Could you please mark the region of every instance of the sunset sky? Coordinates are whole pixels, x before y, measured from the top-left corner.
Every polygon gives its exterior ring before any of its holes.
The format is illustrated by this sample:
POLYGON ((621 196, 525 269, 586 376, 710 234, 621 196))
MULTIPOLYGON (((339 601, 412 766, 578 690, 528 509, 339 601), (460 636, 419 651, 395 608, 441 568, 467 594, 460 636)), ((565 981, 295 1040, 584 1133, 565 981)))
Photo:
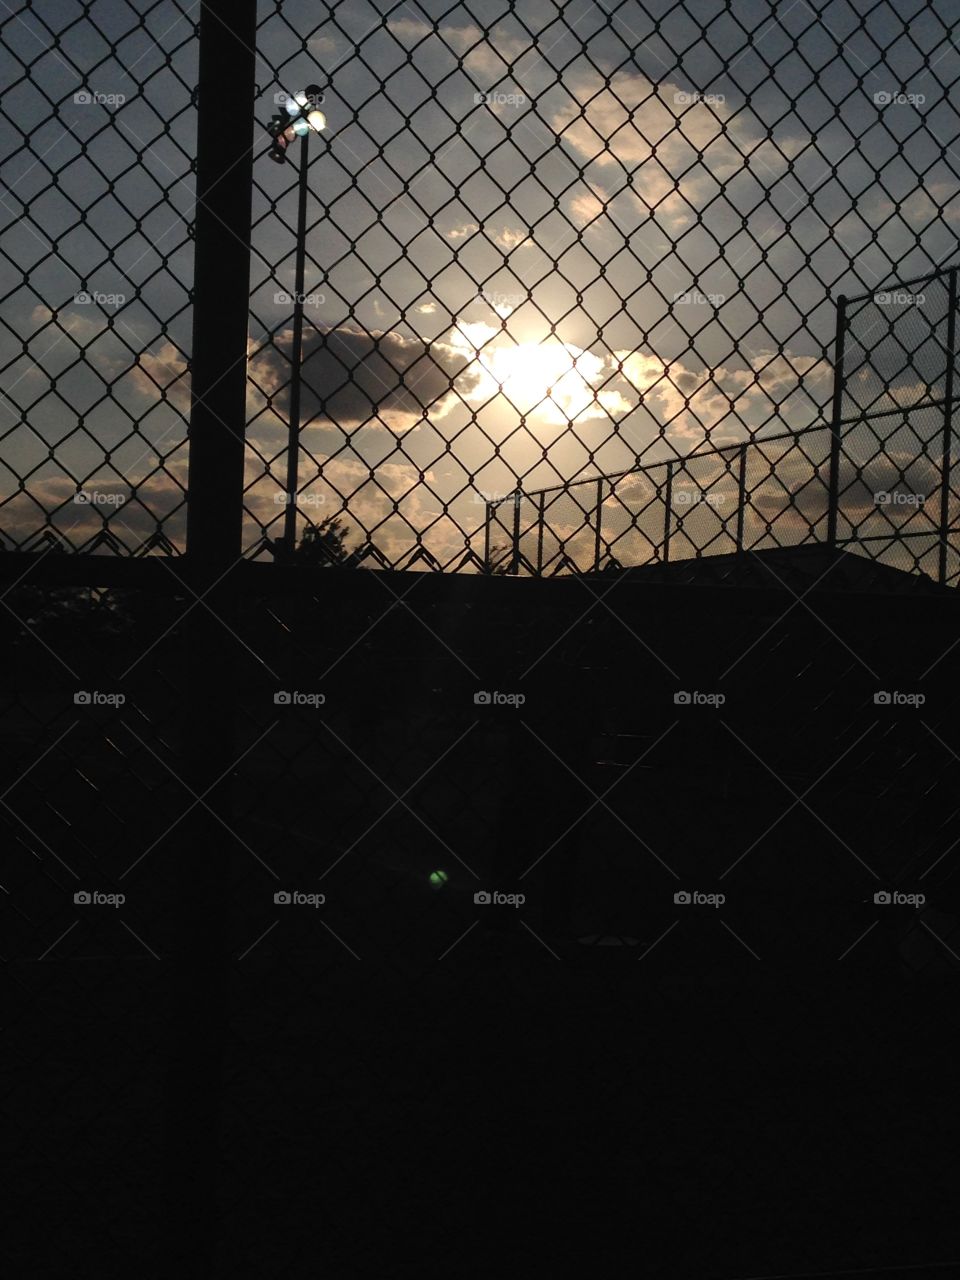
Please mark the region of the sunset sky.
MULTIPOLYGON (((296 165, 275 166, 265 155, 276 93, 321 83, 328 130, 311 141, 302 476, 311 520, 343 513, 354 546, 369 537, 394 561, 422 541, 443 564, 454 564, 483 520, 481 496, 542 487, 823 421, 833 384, 829 356, 837 294, 861 294, 954 260, 960 213, 960 122, 948 96, 960 70, 949 4, 783 3, 771 11, 748 0, 717 16, 715 3, 522 3, 331 5, 262 3, 256 102, 237 106, 237 128, 252 128, 256 153, 248 415, 248 545, 280 531, 295 247, 296 165)), ((0 372, 0 530, 18 541, 43 529, 44 513, 79 546, 108 519, 121 544, 136 546, 162 520, 171 543, 183 545, 190 306, 196 3, 92 3, 88 22, 68 0, 40 0, 31 7, 11 2, 2 33, 0 372), (78 485, 137 497, 105 512, 71 502, 78 485)), ((916 398, 938 373, 916 363, 862 374, 861 396, 892 382, 890 408, 916 398)))

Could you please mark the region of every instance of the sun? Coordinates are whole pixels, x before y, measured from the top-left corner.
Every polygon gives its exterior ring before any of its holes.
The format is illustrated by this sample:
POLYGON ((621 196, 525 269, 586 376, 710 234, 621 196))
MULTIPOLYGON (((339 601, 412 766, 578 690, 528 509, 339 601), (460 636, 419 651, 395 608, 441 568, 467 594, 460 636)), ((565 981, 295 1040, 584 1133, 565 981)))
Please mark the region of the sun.
POLYGON ((467 368, 471 376, 470 399, 485 403, 497 399, 510 417, 517 414, 543 424, 560 428, 574 422, 613 413, 621 415, 626 406, 620 394, 605 387, 612 374, 603 358, 591 352, 553 338, 546 341, 513 341, 497 330, 483 323, 458 322, 450 343, 470 359, 467 368))
POLYGON ((499 392, 518 413, 528 414, 538 411, 551 417, 561 410, 565 416, 577 412, 593 398, 584 364, 585 353, 558 342, 550 344, 524 342, 485 349, 478 354, 478 361, 492 390, 499 392))
POLYGON ((575 357, 562 345, 545 346, 533 343, 522 343, 509 348, 503 348, 492 353, 492 373, 500 390, 520 412, 528 413, 554 396, 555 390, 558 396, 570 389, 562 385, 575 371, 575 357))

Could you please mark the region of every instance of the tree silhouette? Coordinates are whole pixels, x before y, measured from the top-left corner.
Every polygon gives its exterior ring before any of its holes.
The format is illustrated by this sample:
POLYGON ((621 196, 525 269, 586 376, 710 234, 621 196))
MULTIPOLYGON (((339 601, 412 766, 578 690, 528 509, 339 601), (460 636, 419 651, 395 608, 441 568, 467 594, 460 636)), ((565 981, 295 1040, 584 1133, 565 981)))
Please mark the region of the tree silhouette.
POLYGON ((348 558, 349 553, 345 544, 348 532, 339 516, 330 516, 317 525, 311 525, 306 528, 294 556, 295 561, 301 563, 331 565, 343 564, 348 558))
POLYGON ((496 543, 491 546, 487 560, 487 572, 496 576, 508 575, 511 567, 510 544, 504 543, 496 543))

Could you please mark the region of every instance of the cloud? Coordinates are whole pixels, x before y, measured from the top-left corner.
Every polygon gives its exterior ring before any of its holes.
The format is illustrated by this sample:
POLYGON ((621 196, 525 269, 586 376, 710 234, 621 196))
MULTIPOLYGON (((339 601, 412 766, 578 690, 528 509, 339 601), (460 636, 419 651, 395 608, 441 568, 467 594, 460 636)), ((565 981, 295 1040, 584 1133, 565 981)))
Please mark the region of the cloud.
MULTIPOLYGON (((168 339, 164 339, 151 350, 147 347, 131 356, 129 347, 140 340, 134 328, 119 317, 111 330, 105 315, 97 308, 81 305, 77 310, 64 308, 55 315, 56 322, 84 352, 84 363, 96 369, 113 385, 125 376, 134 387, 149 400, 159 401, 165 391, 167 403, 182 416, 189 416, 191 401, 189 365, 184 353, 168 339), (117 330, 123 334, 123 342, 117 337, 117 330)), ((29 316, 36 328, 41 328, 55 318, 53 311, 44 305, 37 305, 29 316)), ((55 344, 49 349, 54 361, 60 357, 55 344)))
MULTIPOLYGON (((581 162, 610 172, 610 182, 619 186, 625 172, 632 174, 632 197, 676 233, 692 223, 696 210, 705 207, 732 176, 746 172, 767 187, 787 173, 789 159, 801 150, 806 140, 779 136, 775 142, 749 122, 749 117, 723 100, 701 101, 669 81, 655 87, 647 78, 636 72, 618 72, 607 83, 597 75, 583 75, 564 83, 571 99, 551 116, 551 125, 581 162)), ((573 200, 573 216, 585 221, 597 207, 584 195, 573 200)), ((595 181, 596 195, 603 195, 595 181)))
POLYGON ((569 207, 569 212, 579 225, 585 225, 604 213, 606 204, 595 194, 591 192, 575 196, 571 201, 569 207))
MULTIPOLYGON (((302 422, 317 418, 345 427, 357 427, 378 418, 392 430, 403 431, 413 426, 429 409, 433 417, 442 417, 458 393, 468 394, 480 372, 467 370, 468 361, 460 350, 442 341, 429 344, 391 332, 369 332, 342 327, 312 334, 305 341, 302 367, 301 400, 302 422)), ((279 346, 264 347, 250 363, 253 379, 285 414, 289 408, 290 367, 288 351, 293 335, 288 331, 278 337, 279 346)))
POLYGON ((317 56, 335 51, 337 47, 337 42, 333 37, 326 35, 314 35, 309 38, 307 42, 307 47, 312 55, 317 56))
POLYGON ((485 225, 473 222, 458 225, 451 228, 444 233, 447 239, 454 241, 464 240, 474 235, 479 231, 483 231, 499 248, 506 252, 510 252, 524 244, 530 240, 529 228, 523 227, 517 227, 505 226, 498 229, 488 229, 485 225))
POLYGON ((156 398, 161 391, 165 391, 167 400, 177 411, 185 416, 189 416, 191 404, 191 386, 187 360, 183 353, 169 341, 164 340, 155 352, 146 351, 139 353, 136 364, 131 371, 131 378, 136 388, 148 397, 156 398))
POLYGON ((440 53, 443 45, 462 59, 467 73, 489 81, 502 78, 509 66, 533 48, 531 40, 507 34, 501 26, 485 31, 473 23, 461 25, 450 23, 438 26, 417 18, 395 18, 386 23, 388 29, 405 48, 425 41, 428 49, 440 53))
POLYGON ((960 223, 960 185, 956 180, 926 182, 923 188, 917 187, 898 205, 884 196, 869 201, 867 215, 873 227, 885 222, 897 211, 900 216, 912 230, 922 230, 939 218, 952 225, 960 223))
POLYGON ((529 231, 525 228, 513 228, 507 227, 498 232, 491 233, 491 237, 498 246, 506 251, 510 251, 525 243, 529 238, 529 231))
POLYGON ((671 439, 697 446, 715 432, 714 442, 718 444, 741 440, 748 432, 775 426, 782 430, 796 430, 816 423, 829 399, 832 386, 832 370, 820 357, 758 350, 749 363, 737 368, 691 369, 678 359, 668 364, 653 356, 640 353, 616 352, 617 357, 623 364, 623 378, 642 395, 644 404, 653 411, 671 439))
POLYGON ((185 549, 187 461, 183 458, 167 459, 163 470, 155 471, 132 487, 129 477, 119 481, 107 465, 96 468, 93 476, 79 485, 68 474, 48 475, 31 482, 29 492, 16 493, 4 504, 2 533, 9 541, 21 546, 51 530, 74 550, 90 549, 88 544, 105 530, 129 552, 135 551, 160 528, 165 537, 181 551, 185 549), (81 503, 74 501, 78 490, 92 497, 92 501, 81 503))

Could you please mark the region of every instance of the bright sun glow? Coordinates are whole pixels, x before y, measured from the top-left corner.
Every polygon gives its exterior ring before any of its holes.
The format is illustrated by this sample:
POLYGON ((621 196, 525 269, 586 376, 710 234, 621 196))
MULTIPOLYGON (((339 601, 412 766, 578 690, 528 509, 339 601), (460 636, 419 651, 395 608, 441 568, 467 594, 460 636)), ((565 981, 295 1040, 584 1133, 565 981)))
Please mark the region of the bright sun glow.
POLYGON ((577 383, 584 384, 576 375, 576 358, 566 347, 555 345, 550 347, 529 343, 523 343, 516 346, 504 347, 490 353, 489 359, 481 353, 480 362, 504 394, 520 412, 529 412, 548 398, 566 399, 577 383))
POLYGON ((496 329, 482 322, 460 321, 451 335, 449 344, 469 359, 467 371, 473 381, 469 394, 471 400, 486 403, 498 397, 509 418, 519 414, 548 425, 562 427, 572 422, 605 417, 615 420, 623 417, 632 408, 621 392, 610 385, 614 371, 609 361, 574 345, 553 340, 542 342, 512 342, 496 329))
POLYGON ((475 353, 475 367, 481 379, 476 393, 483 399, 500 392, 521 415, 536 412, 548 418, 561 414, 565 417, 581 412, 595 399, 590 383, 596 372, 593 366, 600 363, 590 354, 560 343, 540 344, 531 342, 517 344, 479 341, 475 353))

